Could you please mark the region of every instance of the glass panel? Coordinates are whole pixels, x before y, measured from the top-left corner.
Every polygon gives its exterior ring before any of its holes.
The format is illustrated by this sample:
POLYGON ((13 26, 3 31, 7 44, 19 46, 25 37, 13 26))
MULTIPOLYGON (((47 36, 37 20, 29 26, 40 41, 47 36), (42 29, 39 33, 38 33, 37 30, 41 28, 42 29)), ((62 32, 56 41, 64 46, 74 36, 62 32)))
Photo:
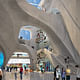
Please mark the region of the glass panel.
POLYGON ((4 61, 4 57, 3 52, 0 51, 0 67, 3 65, 4 61))
POLYGON ((27 31, 26 29, 25 34, 25 39, 30 40, 30 31, 27 31))
POLYGON ((28 3, 39 4, 41 0, 26 0, 28 3))

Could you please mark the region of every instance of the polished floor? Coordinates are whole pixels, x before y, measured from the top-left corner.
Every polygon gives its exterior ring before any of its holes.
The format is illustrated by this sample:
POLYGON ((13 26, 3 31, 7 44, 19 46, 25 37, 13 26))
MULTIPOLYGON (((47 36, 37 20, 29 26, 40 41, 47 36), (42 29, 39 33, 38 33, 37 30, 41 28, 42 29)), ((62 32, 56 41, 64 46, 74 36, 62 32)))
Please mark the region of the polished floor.
MULTIPOLYGON (((33 72, 29 73, 23 74, 23 79, 21 80, 53 80, 53 76, 54 78, 53 74, 54 76, 53 72, 46 72, 42 74, 41 72, 33 72)), ((11 72, 6 72, 5 75, 5 80, 15 80, 14 72, 13 71, 11 72)), ((71 75, 71 80, 76 80, 76 75, 71 75)), ((17 73, 17 80, 20 80, 20 75, 21 74, 17 73)), ((61 79, 60 78, 60 80, 61 80, 61 79)))
MULTIPOLYGON (((6 72, 5 79, 8 80, 15 80, 15 77, 14 72, 6 72)), ((27 74, 23 74, 23 79, 21 80, 30 80, 30 73, 25 73, 27 74)), ((20 80, 20 75, 21 74, 17 73, 17 80, 20 80)))

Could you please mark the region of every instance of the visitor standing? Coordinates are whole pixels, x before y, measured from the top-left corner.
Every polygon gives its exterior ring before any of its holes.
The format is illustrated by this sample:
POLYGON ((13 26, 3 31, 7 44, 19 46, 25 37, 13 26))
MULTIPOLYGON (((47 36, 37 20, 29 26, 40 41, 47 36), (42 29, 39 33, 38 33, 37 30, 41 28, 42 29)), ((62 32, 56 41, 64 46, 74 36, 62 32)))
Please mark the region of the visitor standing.
POLYGON ((23 69, 24 68, 20 67, 20 79, 22 80, 23 76, 22 78, 23 73, 23 69))
POLYGON ((26 66, 24 64, 24 69, 26 72, 26 66))
POLYGON ((14 69, 14 72, 15 80, 17 80, 17 70, 14 69))
POLYGON ((61 72, 59 66, 60 65, 57 65, 56 70, 56 80, 60 80, 61 72))
POLYGON ((48 65, 46 68, 48 72, 48 65))
POLYGON ((61 74, 62 80, 65 80, 66 74, 65 70, 62 68, 62 70, 61 74))
POLYGON ((41 70, 42 74, 43 72, 43 68, 41 64, 41 68, 40 66, 41 70))
POLYGON ((26 76, 26 66, 24 64, 24 73, 26 76))
POLYGON ((71 71, 68 66, 67 64, 66 75, 66 80, 70 80, 70 75, 71 71))
POLYGON ((54 69, 54 80, 56 80, 56 66, 54 69))
POLYGON ((77 64, 76 69, 77 69, 76 76, 76 80, 80 80, 80 68, 77 64))
POLYGON ((2 80, 2 70, 0 68, 0 80, 2 80))

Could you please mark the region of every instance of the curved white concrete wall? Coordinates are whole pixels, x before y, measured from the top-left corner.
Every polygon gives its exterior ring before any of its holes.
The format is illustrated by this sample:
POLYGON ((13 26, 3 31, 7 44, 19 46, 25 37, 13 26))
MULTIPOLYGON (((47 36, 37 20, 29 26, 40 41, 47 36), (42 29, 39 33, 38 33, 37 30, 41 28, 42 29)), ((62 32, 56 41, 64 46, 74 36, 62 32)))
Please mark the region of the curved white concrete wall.
MULTIPOLYGON (((47 29, 46 28, 43 30, 47 31, 48 28, 49 31, 50 27, 53 31, 52 32, 54 31, 59 38, 59 39, 56 40, 59 40, 60 39, 62 42, 66 47, 69 51, 72 56, 77 63, 77 61, 78 59, 79 61, 79 56, 77 52, 71 42, 69 37, 68 33, 64 24, 64 22, 61 16, 59 15, 53 15, 55 14, 52 15, 46 14, 43 12, 39 11, 35 8, 27 4, 26 1, 16 0, 18 1, 20 2, 18 2, 20 7, 27 13, 37 19, 41 21, 41 22, 46 24, 47 29), (35 16, 35 11, 37 13, 35 16), (66 34, 66 38, 65 36, 66 34), (77 60, 75 59, 77 58, 77 60)), ((56 47, 59 47, 58 51, 60 49, 59 45, 56 47)), ((37 27, 38 22, 38 20, 36 25, 37 27)), ((48 33, 49 35, 49 32, 48 33)), ((50 38, 50 35, 49 36, 50 38)), ((57 43, 56 44, 57 46, 57 43)), ((79 62, 78 63, 79 65, 79 62)))
MULTIPOLYGON (((79 13, 80 13, 79 7, 80 1, 78 0, 66 0, 68 1, 60 0, 53 0, 52 4, 51 5, 51 11, 53 8, 57 8, 61 13, 65 22, 67 29, 69 33, 69 35, 73 43, 73 44, 78 51, 80 55, 80 40, 79 42, 80 38, 79 35, 80 37, 80 25, 79 27, 80 21, 80 17, 79 13)), ((46 4, 45 3, 45 5, 46 5, 46 4)))

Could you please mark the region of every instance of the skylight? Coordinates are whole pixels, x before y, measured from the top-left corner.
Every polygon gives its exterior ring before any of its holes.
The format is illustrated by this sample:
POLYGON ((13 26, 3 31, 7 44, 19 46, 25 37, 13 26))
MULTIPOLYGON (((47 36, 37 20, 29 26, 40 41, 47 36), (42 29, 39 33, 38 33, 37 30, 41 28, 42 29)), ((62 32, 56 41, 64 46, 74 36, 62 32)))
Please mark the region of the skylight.
POLYGON ((39 7, 39 4, 41 0, 26 0, 28 3, 38 8, 38 9, 42 9, 39 7))

